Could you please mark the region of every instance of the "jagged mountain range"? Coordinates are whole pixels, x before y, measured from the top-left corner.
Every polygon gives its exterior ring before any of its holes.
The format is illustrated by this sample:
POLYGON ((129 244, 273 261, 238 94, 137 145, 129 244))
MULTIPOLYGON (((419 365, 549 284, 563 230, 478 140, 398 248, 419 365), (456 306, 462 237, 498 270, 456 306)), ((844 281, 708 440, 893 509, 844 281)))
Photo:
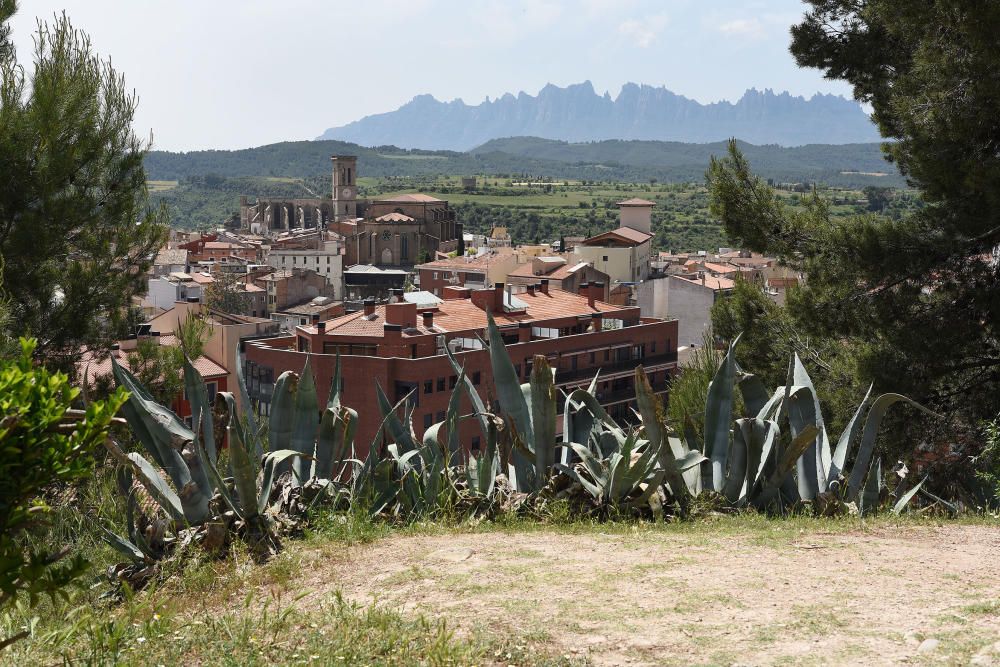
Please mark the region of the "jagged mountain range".
POLYGON ((530 136, 575 142, 621 139, 709 143, 735 137, 750 143, 789 146, 875 142, 881 140, 876 128, 859 104, 842 96, 817 94, 808 99, 768 90, 748 89, 736 103, 725 101, 705 105, 661 87, 627 83, 613 99, 609 93, 598 95, 590 81, 561 88, 548 83, 537 95, 511 94, 473 106, 459 100, 444 103, 427 94, 418 96, 395 111, 367 116, 343 126, 327 129, 318 139, 334 139, 368 146, 393 145, 405 148, 467 151, 496 138, 530 136))

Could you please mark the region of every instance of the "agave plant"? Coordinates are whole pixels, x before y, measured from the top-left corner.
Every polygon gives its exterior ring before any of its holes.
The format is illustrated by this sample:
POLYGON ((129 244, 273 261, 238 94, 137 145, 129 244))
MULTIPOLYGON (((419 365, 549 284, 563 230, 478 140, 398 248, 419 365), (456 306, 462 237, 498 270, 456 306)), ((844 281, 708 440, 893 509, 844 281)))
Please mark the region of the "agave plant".
MULTIPOLYGON (((131 394, 122 410, 131 431, 153 461, 136 452, 125 453, 114 441, 108 443, 109 450, 127 468, 121 484, 126 494, 127 538, 104 529, 104 536, 111 545, 133 560, 150 562, 167 556, 180 537, 182 541, 199 541, 213 547, 222 546, 231 529, 247 538, 262 553, 272 553, 280 547, 273 527, 275 515, 288 509, 290 492, 279 493, 284 503, 271 503, 277 481, 291 461, 295 467, 282 486, 299 489, 305 480, 317 491, 329 491, 346 467, 358 414, 340 403, 338 359, 330 400, 320 419, 314 409, 316 392, 308 360, 301 376, 286 372, 279 379, 268 437, 269 450, 264 454, 262 430, 256 422, 240 371, 238 397, 228 392, 219 392, 214 407, 209 404, 205 383, 190 361, 184 362, 185 387, 194 415, 193 428, 188 428, 170 409, 158 404, 130 372, 113 361, 113 373, 117 382, 131 394), (143 487, 145 496, 161 509, 166 519, 142 517, 133 479, 143 487), (217 428, 228 434, 229 478, 219 472, 217 428)), ((343 489, 334 489, 332 495, 339 495, 343 489)))
POLYGON ((908 403, 925 412, 930 411, 900 394, 884 394, 869 403, 871 389, 865 396, 832 449, 825 427, 817 393, 800 359, 795 354, 790 363, 786 384, 769 393, 757 377, 744 373, 737 385, 750 417, 732 421, 737 376, 742 374, 733 355, 738 338, 731 343, 709 388, 705 410, 705 437, 703 443, 694 442, 693 429, 686 429, 685 438, 690 449, 700 449, 707 458, 700 477, 701 488, 717 493, 734 505, 752 504, 761 508, 786 506, 802 501, 814 502, 824 509, 845 501, 870 510, 877 503, 883 484, 880 464, 872 460, 879 425, 888 408, 897 403, 908 403), (845 476, 846 465, 853 445, 857 440, 858 446, 849 475, 845 476), (781 423, 787 426, 787 438, 782 438, 781 423))

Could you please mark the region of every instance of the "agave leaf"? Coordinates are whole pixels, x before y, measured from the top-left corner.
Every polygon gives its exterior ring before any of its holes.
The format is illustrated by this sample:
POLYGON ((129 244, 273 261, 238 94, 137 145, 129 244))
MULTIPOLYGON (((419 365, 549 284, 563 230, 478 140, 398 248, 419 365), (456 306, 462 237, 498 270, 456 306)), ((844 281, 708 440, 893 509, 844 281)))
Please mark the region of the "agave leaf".
POLYGON ((472 405, 476 417, 479 422, 484 437, 486 437, 491 427, 488 414, 486 407, 478 393, 471 378, 463 373, 464 367, 459 364, 454 354, 446 345, 445 350, 450 363, 456 374, 465 376, 462 385, 472 405))
POLYGON ((133 452, 126 455, 132 465, 137 478, 155 500, 174 520, 185 521, 196 525, 207 518, 208 510, 206 502, 203 515, 200 512, 200 507, 189 508, 183 504, 181 499, 160 475, 152 465, 138 453, 133 452), (187 514, 188 509, 199 510, 192 517, 187 514))
POLYGON ((263 514, 267 508, 275 479, 280 475, 278 471, 282 464, 290 459, 296 458, 310 458, 295 450, 285 449, 272 451, 264 455, 262 468, 263 470, 261 487, 257 497, 257 505, 256 510, 257 514, 263 514))
MULTIPOLYGON (((319 420, 319 407, 317 390, 308 355, 298 383, 298 387, 295 395, 290 448, 310 457, 314 456, 319 420)), ((310 458, 298 457, 293 462, 293 484, 297 486, 308 480, 310 473, 310 458)))
MULTIPOLYGON (((811 501, 816 495, 827 492, 827 481, 831 464, 831 454, 829 440, 825 428, 818 395, 809 375, 797 354, 793 354, 793 380, 795 384, 806 387, 811 399, 811 408, 804 404, 799 406, 802 413, 816 425, 818 432, 814 446, 807 450, 798 463, 799 469, 798 479, 800 497, 811 501)), ((793 427, 792 432, 793 438, 799 429, 793 427)))
POLYGON ((572 466, 565 465, 561 463, 556 463, 556 468, 573 480, 581 485, 595 500, 600 501, 603 496, 602 489, 582 475, 572 466))
POLYGON ((137 563, 144 563, 146 559, 144 553, 135 544, 111 531, 102 525, 100 525, 101 534, 104 541, 117 551, 137 563))
POLYGON ((870 467, 864 489, 859 502, 859 508, 862 515, 866 515, 875 512, 878 508, 882 483, 882 474, 881 459, 877 459, 870 467))
POLYGON ((811 445, 817 434, 816 426, 810 424, 805 427, 791 442, 787 448, 782 452, 769 482, 770 486, 780 486, 794 467, 804 451, 811 445))
MULTIPOLYGON (((194 434, 171 410, 158 404, 135 377, 112 357, 112 371, 118 385, 125 387, 129 394, 129 398, 123 406, 122 411, 132 432, 140 441, 159 466, 165 470, 177 489, 183 489, 192 482, 192 473, 181 455, 181 451, 185 445, 193 440, 194 434)), ((199 488, 207 490, 207 477, 202 485, 195 481, 199 488)))
POLYGON ((899 515, 903 512, 911 500, 920 490, 927 479, 927 475, 923 479, 907 492, 899 498, 899 499, 895 504, 892 510, 894 514, 899 515))
MULTIPOLYGON (((242 520, 246 521, 246 516, 239 505, 230 493, 224 481, 215 464, 210 460, 207 452, 200 440, 196 437, 194 443, 196 451, 207 471, 210 479, 226 505, 242 520)), ((230 438, 230 450, 239 445, 235 444, 235 438, 230 438)))
POLYGON ((489 344, 489 351, 494 381, 501 410, 512 419, 518 431, 527 443, 535 442, 528 403, 521 389, 520 382, 492 315, 487 313, 488 321, 487 325, 489 344))
MULTIPOLYGON (((268 429, 269 451, 291 449, 291 438, 294 419, 294 409, 299 380, 298 375, 291 371, 284 371, 275 381, 268 421, 268 429)), ((290 465, 286 463, 281 465, 275 473, 279 475, 290 469, 290 465)))
POLYGON ((202 435, 201 442, 207 454, 207 460, 213 464, 217 461, 217 456, 211 406, 209 404, 206 385, 200 373, 195 369, 190 360, 185 355, 184 362, 184 374, 186 394, 191 407, 192 415, 198 416, 198 421, 192 422, 195 426, 192 430, 196 438, 199 431, 202 435))
POLYGON ((339 349, 336 354, 335 367, 328 396, 327 408, 332 409, 336 411, 341 405, 341 359, 339 349))
POLYGON ((774 445, 780 432, 777 422, 768 420, 754 419, 752 427, 752 438, 749 444, 747 470, 747 482, 741 502, 752 497, 774 450, 774 445))
POLYGON ((738 384, 748 416, 757 415, 767 404, 771 396, 758 376, 751 374, 743 374, 738 384))
POLYGON ((343 463, 346 456, 353 446, 354 438, 358 421, 358 413, 353 409, 342 405, 336 409, 327 408, 320 426, 320 432, 317 446, 316 477, 322 477, 333 480, 335 468, 343 463), (325 459, 320 459, 320 451, 325 455, 325 459))
POLYGON ((390 437, 396 444, 402 447, 404 451, 413 451, 418 449, 418 445, 413 439, 411 430, 403 424, 396 412, 397 408, 401 405, 405 407, 409 394, 394 406, 389 401, 380 384, 376 381, 376 389, 379 406, 384 418, 385 427, 390 437))
POLYGON ((538 489, 545 484, 550 476, 555 457, 556 435, 556 394, 553 373, 544 355, 535 355, 530 381, 531 389, 530 409, 532 417, 535 460, 535 480, 538 489))
POLYGON ((742 496, 746 485, 748 465, 748 455, 749 441, 753 438, 751 420, 739 418, 733 431, 733 440, 729 457, 729 467, 722 493, 730 503, 736 503, 742 496))
POLYGON ((832 485, 834 481, 838 479, 844 467, 851 444, 856 438, 861 426, 860 417, 867 404, 870 397, 873 385, 870 385, 864 397, 840 437, 832 456, 828 479, 828 485, 832 485))
POLYGON ((776 411, 783 408, 783 402, 785 398, 786 387, 778 387, 767 402, 761 407, 756 416, 758 419, 767 420, 774 418, 776 411))
POLYGON ((730 345, 728 350, 708 389, 705 412, 705 453, 711 460, 713 490, 720 493, 724 490, 729 446, 730 423, 732 416, 735 374, 735 348, 741 336, 737 335, 730 345))
POLYGON ((873 402, 867 416, 856 459, 849 480, 848 487, 847 500, 852 501, 856 499, 861 487, 864 475, 868 468, 874 448, 875 441, 881 421, 889 407, 900 402, 905 402, 932 416, 937 416, 933 412, 912 400, 899 394, 888 393, 880 396, 873 402))
POLYGON ((246 419, 253 438, 255 460, 259 460, 263 455, 263 451, 259 436, 260 432, 260 428, 252 405, 248 394, 242 364, 237 363, 236 370, 238 385, 238 396, 240 403, 240 414, 246 419))
POLYGON ((685 505, 690 493, 667 438, 666 417, 662 402, 654 393, 642 366, 638 366, 635 371, 636 398, 647 440, 658 449, 659 462, 665 473, 666 483, 674 498, 685 505))

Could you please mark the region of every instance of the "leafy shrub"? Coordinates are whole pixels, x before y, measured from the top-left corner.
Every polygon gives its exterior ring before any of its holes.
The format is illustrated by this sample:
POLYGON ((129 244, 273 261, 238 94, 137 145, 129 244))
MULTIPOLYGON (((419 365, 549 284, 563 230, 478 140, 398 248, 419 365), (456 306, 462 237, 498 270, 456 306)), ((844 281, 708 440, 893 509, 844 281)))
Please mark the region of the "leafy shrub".
MULTIPOLYGON (((27 595, 30 605, 34 606, 42 595, 65 596, 65 588, 83 573, 88 563, 79 554, 67 560, 69 546, 52 553, 25 548, 19 537, 43 521, 50 509, 41 496, 50 486, 77 481, 90 475, 94 462, 93 453, 106 437, 114 416, 125 400, 127 394, 121 389, 104 401, 91 403, 85 412, 70 408, 79 391, 70 386, 67 376, 35 366, 32 359, 35 342, 22 339, 20 355, 0 362, 0 609, 13 603, 19 595, 27 595)), ((22 633, 0 641, 0 649, 22 637, 22 633)))

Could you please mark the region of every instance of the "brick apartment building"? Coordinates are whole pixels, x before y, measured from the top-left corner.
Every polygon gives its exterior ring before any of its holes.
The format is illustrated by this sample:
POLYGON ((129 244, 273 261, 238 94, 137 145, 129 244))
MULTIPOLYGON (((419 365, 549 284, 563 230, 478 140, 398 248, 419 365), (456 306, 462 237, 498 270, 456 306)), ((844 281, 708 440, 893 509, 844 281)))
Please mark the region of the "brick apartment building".
POLYGON ((248 262, 260 261, 262 254, 260 248, 249 244, 241 244, 229 241, 218 241, 218 234, 208 234, 199 238, 179 245, 179 249, 187 250, 187 259, 188 263, 211 262, 227 262, 233 260, 248 262))
MULTIPOLYGON (((374 383, 378 382, 391 400, 397 401, 411 392, 414 403, 413 427, 418 437, 434 422, 442 421, 457 378, 444 352, 445 345, 451 348, 485 401, 496 398, 488 350, 484 345, 488 311, 499 325, 507 350, 522 381, 529 379, 534 355, 545 355, 556 370, 556 385, 564 391, 587 386, 599 369, 598 398, 616 419, 630 419, 629 404, 634 401, 633 369, 643 364, 657 393, 666 395, 669 377, 675 373, 678 321, 641 317, 639 307, 617 306, 598 300, 606 288, 600 284, 582 284, 578 294, 551 289, 546 280, 516 289, 499 283, 491 289, 443 288, 443 302, 429 308, 398 300, 380 307, 368 301, 362 311, 297 329, 294 335, 247 342, 245 349, 245 373, 251 398, 260 401, 260 413, 268 413, 275 378, 287 369, 301 372, 308 355, 315 376, 322 406, 326 400, 338 352, 341 356, 344 401, 358 411, 360 420, 356 438, 359 455, 365 455, 382 421, 374 383)), ((464 421, 459 436, 464 448, 475 450, 482 444, 475 420, 464 421)), ((462 411, 471 411, 467 398, 463 398, 462 411)))

